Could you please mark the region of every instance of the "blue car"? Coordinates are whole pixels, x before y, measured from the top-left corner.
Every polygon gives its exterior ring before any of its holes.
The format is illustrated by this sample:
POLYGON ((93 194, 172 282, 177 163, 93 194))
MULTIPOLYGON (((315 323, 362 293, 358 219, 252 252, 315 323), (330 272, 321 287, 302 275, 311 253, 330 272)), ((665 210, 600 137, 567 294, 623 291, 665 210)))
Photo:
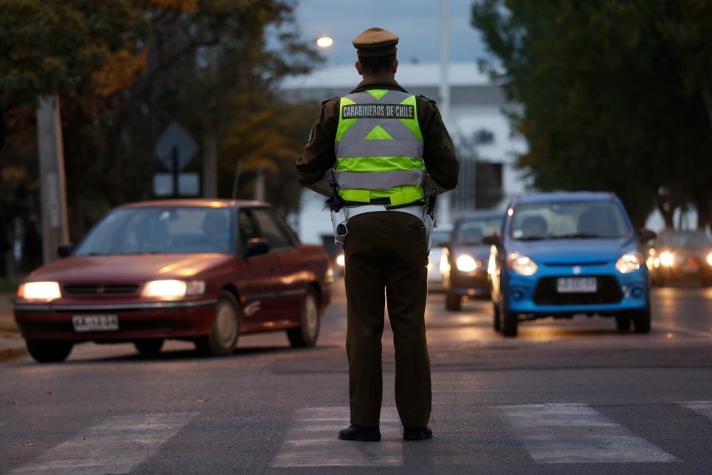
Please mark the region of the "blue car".
POLYGON ((521 197, 510 202, 500 236, 488 236, 485 242, 492 245, 488 266, 488 276, 493 304, 494 328, 505 336, 516 336, 519 322, 545 317, 570 318, 577 314, 596 315, 615 318, 617 329, 621 332, 629 331, 632 323, 636 333, 648 333, 651 327, 650 288, 648 271, 639 248, 640 242, 654 239, 655 233, 643 229, 639 239, 620 200, 614 194, 577 192, 573 193, 544 193, 521 197))

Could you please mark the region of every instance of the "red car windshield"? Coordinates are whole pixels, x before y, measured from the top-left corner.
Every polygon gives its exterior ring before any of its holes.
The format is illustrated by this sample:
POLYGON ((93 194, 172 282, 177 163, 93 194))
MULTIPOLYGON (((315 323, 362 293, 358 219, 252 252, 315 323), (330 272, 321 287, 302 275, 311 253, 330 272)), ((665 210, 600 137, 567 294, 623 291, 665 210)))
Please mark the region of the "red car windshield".
POLYGON ((177 207, 147 208, 123 208, 114 210, 95 226, 76 250, 74 254, 79 256, 96 255, 194 253, 231 253, 233 249, 233 234, 229 208, 177 207))

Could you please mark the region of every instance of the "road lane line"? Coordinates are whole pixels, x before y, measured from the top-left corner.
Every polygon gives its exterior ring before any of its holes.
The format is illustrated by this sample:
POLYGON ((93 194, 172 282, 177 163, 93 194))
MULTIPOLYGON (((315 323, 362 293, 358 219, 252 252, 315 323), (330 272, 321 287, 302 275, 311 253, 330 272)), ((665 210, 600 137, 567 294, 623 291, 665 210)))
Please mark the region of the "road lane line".
POLYGON ((349 407, 311 407, 296 411, 293 424, 286 436, 282 447, 270 464, 273 468, 302 467, 321 467, 356 466, 360 467, 399 466, 403 464, 401 426, 396 409, 392 407, 383 407, 381 414, 381 428, 382 440, 378 443, 370 443, 343 441, 337 439, 338 431, 349 425, 349 407))
POLYGON ((681 406, 691 410, 708 418, 712 419, 712 401, 690 401, 684 402, 677 403, 681 406))
POLYGON ((699 336, 708 338, 712 338, 712 333, 690 329, 688 328, 671 325, 665 326, 655 324, 654 327, 655 329, 660 330, 671 332, 676 332, 695 336, 699 336))
POLYGON ((651 462, 677 462, 675 457, 629 431, 589 406, 584 404, 532 404, 530 405, 514 405, 501 407, 535 463, 568 463, 651 462))
POLYGON ((46 451, 33 461, 8 473, 12 475, 27 474, 78 475, 127 474, 152 455, 166 442, 178 433, 180 429, 193 419, 198 413, 155 413, 114 416, 66 441, 46 451))

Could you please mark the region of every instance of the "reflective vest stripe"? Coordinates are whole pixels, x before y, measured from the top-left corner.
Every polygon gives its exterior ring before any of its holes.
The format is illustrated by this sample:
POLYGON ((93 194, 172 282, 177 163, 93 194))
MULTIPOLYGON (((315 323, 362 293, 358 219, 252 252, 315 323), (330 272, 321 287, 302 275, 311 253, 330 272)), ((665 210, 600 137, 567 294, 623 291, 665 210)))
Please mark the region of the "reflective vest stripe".
POLYGON ((389 198, 393 206, 416 202, 423 199, 424 195, 422 187, 418 186, 404 186, 402 187, 397 187, 387 190, 370 190, 356 189, 340 190, 340 195, 344 200, 352 202, 360 202, 367 203, 374 199, 385 198, 389 198))
POLYGON ((340 186, 345 189, 356 189, 383 190, 401 186, 405 186, 409 185, 416 186, 422 185, 425 175, 424 170, 399 170, 401 171, 385 172, 336 172, 335 177, 340 186))
POLYGON ((337 158, 337 170, 347 172, 376 172, 421 169, 425 169, 423 158, 388 156, 375 156, 373 157, 359 157, 337 158))

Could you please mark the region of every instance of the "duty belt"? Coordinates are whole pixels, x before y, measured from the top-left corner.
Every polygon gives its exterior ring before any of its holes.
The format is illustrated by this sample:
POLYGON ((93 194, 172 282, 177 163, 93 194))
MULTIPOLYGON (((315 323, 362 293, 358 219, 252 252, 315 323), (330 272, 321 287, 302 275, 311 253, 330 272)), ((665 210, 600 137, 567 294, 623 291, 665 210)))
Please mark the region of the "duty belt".
POLYGON ((366 204, 368 205, 352 206, 347 206, 348 209, 347 214, 349 219, 362 214, 373 212, 400 212, 410 214, 423 221, 425 212, 423 206, 413 205, 398 207, 391 207, 387 205, 375 204, 366 204))

